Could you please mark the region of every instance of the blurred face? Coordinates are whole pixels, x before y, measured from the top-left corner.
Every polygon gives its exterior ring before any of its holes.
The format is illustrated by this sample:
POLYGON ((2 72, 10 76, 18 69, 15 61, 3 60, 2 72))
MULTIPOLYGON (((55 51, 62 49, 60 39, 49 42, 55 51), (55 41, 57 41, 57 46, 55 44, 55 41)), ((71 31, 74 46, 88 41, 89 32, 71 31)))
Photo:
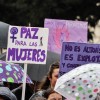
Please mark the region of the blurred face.
POLYGON ((49 78, 51 85, 51 86, 53 89, 58 78, 59 70, 59 68, 57 68, 53 70, 52 76, 53 77, 49 78))
POLYGON ((51 93, 53 94, 50 94, 47 100, 62 100, 62 96, 60 94, 56 93, 51 93))

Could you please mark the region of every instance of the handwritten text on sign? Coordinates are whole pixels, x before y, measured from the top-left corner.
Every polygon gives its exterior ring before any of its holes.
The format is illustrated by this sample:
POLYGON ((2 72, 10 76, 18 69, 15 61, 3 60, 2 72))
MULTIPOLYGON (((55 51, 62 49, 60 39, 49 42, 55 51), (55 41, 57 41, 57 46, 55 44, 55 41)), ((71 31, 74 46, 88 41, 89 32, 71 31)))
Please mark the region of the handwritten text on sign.
POLYGON ((9 29, 8 41, 7 56, 7 61, 10 62, 27 63, 44 64, 46 61, 47 50, 48 36, 48 29, 46 28, 29 27, 22 27, 14 26, 10 26, 9 29))
POLYGON ((64 42, 62 47, 61 60, 60 67, 61 65, 60 70, 60 75, 64 74, 64 73, 68 72, 73 69, 81 65, 89 63, 100 63, 100 45, 98 44, 93 44, 79 43, 68 42, 64 42))

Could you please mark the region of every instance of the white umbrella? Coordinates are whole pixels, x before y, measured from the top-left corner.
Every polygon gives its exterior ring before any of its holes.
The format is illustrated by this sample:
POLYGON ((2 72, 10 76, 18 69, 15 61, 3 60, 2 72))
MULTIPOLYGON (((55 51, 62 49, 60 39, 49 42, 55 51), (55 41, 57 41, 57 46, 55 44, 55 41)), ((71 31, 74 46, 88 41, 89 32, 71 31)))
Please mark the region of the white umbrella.
POLYGON ((96 97, 98 92, 100 92, 100 64, 91 63, 91 64, 82 65, 82 66, 76 68, 65 74, 58 79, 55 87, 55 91, 56 91, 65 97, 69 99, 67 100, 73 100, 71 99, 78 100, 94 100, 96 97))

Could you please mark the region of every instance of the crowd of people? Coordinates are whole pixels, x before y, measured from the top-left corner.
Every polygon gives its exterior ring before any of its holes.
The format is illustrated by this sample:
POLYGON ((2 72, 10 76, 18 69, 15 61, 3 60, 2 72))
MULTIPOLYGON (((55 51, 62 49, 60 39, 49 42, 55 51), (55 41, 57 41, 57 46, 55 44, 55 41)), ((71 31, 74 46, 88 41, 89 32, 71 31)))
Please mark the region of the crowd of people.
MULTIPOLYGON (((58 61, 50 65, 49 71, 48 72, 46 76, 44 76, 44 77, 40 84, 39 84, 37 92, 32 94, 32 96, 28 99, 31 100, 62 100, 63 97, 58 93, 54 91, 54 87, 58 78, 59 70, 59 63, 58 61)), ((22 85, 21 85, 17 88, 16 88, 11 91, 6 84, 6 87, 2 86, 0 88, 0 100, 21 100, 21 92, 23 91, 18 92, 20 93, 20 95, 16 94, 17 89, 18 91, 22 89, 22 85)))
MULTIPOLYGON (((56 94, 58 94, 56 92, 54 93, 54 91, 53 90, 55 85, 58 78, 59 72, 59 62, 54 62, 56 63, 51 64, 49 70, 47 74, 43 79, 41 83, 39 84, 38 88, 38 92, 32 95, 29 100, 31 100, 35 97, 44 97, 49 100, 51 100, 47 98, 50 97, 45 94, 56 94), (49 93, 49 92, 50 92, 51 93, 49 93)), ((54 97, 56 97, 55 95, 54 97)), ((60 100, 62 100, 61 98, 60 100)))
MULTIPOLYGON (((55 85, 59 75, 59 62, 54 62, 56 63, 51 64, 49 70, 47 74, 43 79, 39 85, 38 84, 38 89, 36 93, 33 92, 31 96, 24 100, 70 100, 67 98, 65 98, 60 94, 55 91, 54 90, 55 85)), ((21 100, 21 94, 22 90, 20 93, 19 91, 20 95, 18 95, 14 92, 17 90, 21 89, 22 87, 22 85, 21 85, 18 87, 12 90, 10 90, 10 88, 6 86, 7 87, 5 87, 1 85, 0 88, 0 100, 21 100)), ((94 100, 100 100, 100 93, 98 93, 96 99, 94 100)))

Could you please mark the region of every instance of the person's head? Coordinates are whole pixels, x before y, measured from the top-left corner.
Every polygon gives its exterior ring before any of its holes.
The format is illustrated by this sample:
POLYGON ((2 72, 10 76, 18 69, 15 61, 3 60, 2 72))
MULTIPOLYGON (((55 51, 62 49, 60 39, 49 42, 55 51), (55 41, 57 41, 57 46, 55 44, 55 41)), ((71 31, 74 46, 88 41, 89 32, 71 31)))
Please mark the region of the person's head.
POLYGON ((54 62, 56 63, 51 64, 48 72, 46 78, 45 76, 41 84, 40 85, 39 89, 47 89, 49 87, 55 88, 54 87, 58 77, 59 71, 59 62, 54 62))
POLYGON ((38 97, 34 97, 29 100, 47 100, 47 99, 41 96, 36 96, 38 97))
POLYGON ((56 92, 51 88, 50 88, 46 90, 44 94, 44 97, 48 100, 62 100, 63 97, 58 93, 56 92))
POLYGON ((11 99, 4 95, 0 95, 0 100, 11 100, 11 99))
POLYGON ((55 62, 57 63, 52 64, 50 67, 48 74, 48 78, 50 81, 50 86, 53 87, 54 87, 56 82, 58 78, 59 70, 59 62, 55 62))
POLYGON ((16 96, 12 93, 8 87, 0 87, 0 100, 17 100, 16 96))

